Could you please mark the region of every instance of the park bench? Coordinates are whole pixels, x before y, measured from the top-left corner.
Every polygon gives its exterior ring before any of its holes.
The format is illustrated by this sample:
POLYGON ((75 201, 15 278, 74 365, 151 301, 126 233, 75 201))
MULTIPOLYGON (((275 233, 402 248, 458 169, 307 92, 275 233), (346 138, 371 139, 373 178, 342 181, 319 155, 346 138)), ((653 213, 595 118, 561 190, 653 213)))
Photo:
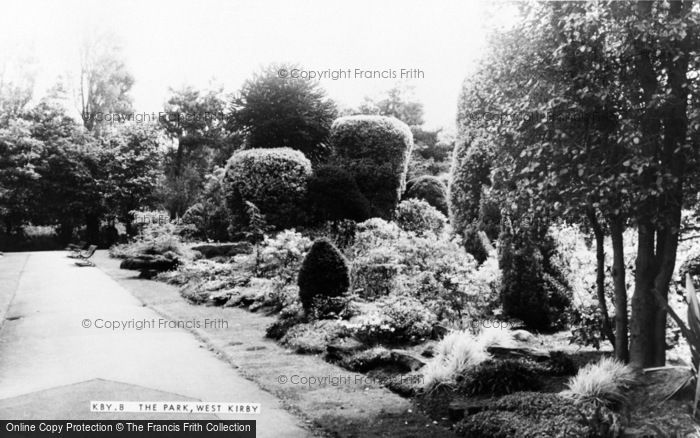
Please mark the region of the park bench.
POLYGON ((97 248, 97 245, 90 245, 87 250, 79 252, 76 256, 71 258, 77 258, 76 265, 81 266, 95 266, 93 262, 90 259, 94 254, 97 248))
POLYGON ((76 252, 77 251, 81 251, 86 248, 87 242, 83 241, 80 241, 76 244, 72 244, 74 243, 68 244, 68 245, 65 249, 68 251, 76 252))

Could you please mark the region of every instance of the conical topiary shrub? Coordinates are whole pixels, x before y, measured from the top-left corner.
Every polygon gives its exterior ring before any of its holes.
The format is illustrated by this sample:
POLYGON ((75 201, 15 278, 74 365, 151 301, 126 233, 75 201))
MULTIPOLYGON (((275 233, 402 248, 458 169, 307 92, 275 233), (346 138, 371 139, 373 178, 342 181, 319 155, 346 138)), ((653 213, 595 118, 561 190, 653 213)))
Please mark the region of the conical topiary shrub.
POLYGON ((320 239, 314 242, 303 262, 298 277, 298 282, 300 299, 305 310, 310 311, 316 297, 339 297, 346 293, 349 287, 349 270, 345 258, 331 242, 325 239, 320 239))

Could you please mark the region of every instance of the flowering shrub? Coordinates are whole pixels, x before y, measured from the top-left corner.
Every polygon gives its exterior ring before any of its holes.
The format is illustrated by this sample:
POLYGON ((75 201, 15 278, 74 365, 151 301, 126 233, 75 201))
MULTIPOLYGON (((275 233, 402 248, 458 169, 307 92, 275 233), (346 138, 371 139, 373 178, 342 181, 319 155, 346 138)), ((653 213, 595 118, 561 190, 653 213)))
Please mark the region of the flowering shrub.
POLYGON ((398 284, 398 276, 402 267, 399 263, 399 257, 397 253, 390 248, 381 246, 379 247, 370 249, 367 254, 355 258, 352 265, 351 276, 351 291, 360 295, 366 298, 374 298, 387 295, 396 289, 398 284))
POLYGON ((178 266, 177 270, 161 273, 157 278, 168 283, 178 285, 183 285, 189 282, 202 282, 215 280, 224 283, 224 286, 228 285, 237 284, 243 281, 241 277, 249 277, 243 275, 237 268, 236 264, 228 262, 225 263, 207 259, 201 259, 178 266))
POLYGON ((399 204, 396 211, 396 222, 402 229, 409 232, 413 232, 419 235, 423 235, 429 232, 439 235, 444 231, 447 223, 447 218, 434 207, 423 200, 415 199, 408 199, 399 204))
POLYGON ((401 265, 394 263, 373 263, 371 258, 367 257, 363 257, 355 260, 352 266, 351 279, 351 290, 363 297, 368 298, 374 298, 387 295, 398 288, 399 274, 401 270, 401 265))
POLYGON ((145 254, 154 255, 169 252, 173 253, 181 258, 190 259, 194 256, 183 242, 180 232, 182 227, 170 222, 166 222, 162 224, 158 223, 147 223, 142 226, 139 233, 134 240, 128 243, 115 245, 110 248, 109 252, 111 257, 120 258, 125 258, 134 257, 145 254))
POLYGON ((380 247, 384 247, 399 238, 401 230, 395 223, 386 221, 379 218, 373 218, 357 224, 355 241, 351 251, 353 258, 367 254, 372 249, 380 247))
POLYGON ((452 240, 431 235, 420 237, 408 235, 396 241, 395 249, 400 256, 400 263, 405 266, 402 275, 401 284, 415 296, 422 300, 426 300, 426 304, 435 312, 440 320, 461 320, 465 315, 474 311, 477 302, 481 301, 480 290, 473 285, 472 276, 476 270, 476 264, 473 258, 462 249, 459 240, 452 240))
POLYGON ((283 227, 293 225, 301 219, 301 212, 299 208, 306 194, 308 179, 311 175, 311 163, 301 152, 286 148, 273 148, 271 149, 253 149, 236 152, 228 161, 223 182, 227 203, 233 214, 239 217, 245 216, 245 201, 255 204, 271 225, 283 227))
POLYGON ((310 239, 293 230, 286 230, 279 233, 273 238, 266 236, 262 242, 259 255, 260 261, 260 272, 264 277, 271 278, 277 278, 286 283, 294 282, 295 278, 304 259, 310 248, 312 243, 310 239))
POLYGON ((345 336, 347 331, 346 327, 337 321, 329 320, 320 320, 307 323, 301 323, 290 327, 280 342, 285 346, 299 353, 315 354, 325 352, 327 345, 337 339, 345 336))
POLYGON ((356 337, 365 342, 372 344, 382 343, 389 344, 417 343, 422 341, 430 335, 436 322, 435 315, 422 305, 420 301, 412 297, 400 295, 393 295, 377 300, 377 308, 369 313, 359 316, 355 322, 350 325, 356 337))
POLYGON ((421 237, 401 230, 394 224, 375 218, 359 224, 355 244, 351 250, 355 258, 353 268, 353 290, 368 284, 376 289, 385 290, 389 287, 402 290, 422 300, 437 316, 439 320, 460 320, 466 313, 470 313, 485 303, 493 301, 493 294, 499 283, 500 271, 491 263, 477 276, 477 266, 472 256, 466 253, 458 239, 451 239, 444 235, 438 236, 431 233, 421 237), (400 271, 394 268, 368 267, 372 265, 392 265, 400 267, 400 271), (393 278, 394 273, 399 275, 393 278))

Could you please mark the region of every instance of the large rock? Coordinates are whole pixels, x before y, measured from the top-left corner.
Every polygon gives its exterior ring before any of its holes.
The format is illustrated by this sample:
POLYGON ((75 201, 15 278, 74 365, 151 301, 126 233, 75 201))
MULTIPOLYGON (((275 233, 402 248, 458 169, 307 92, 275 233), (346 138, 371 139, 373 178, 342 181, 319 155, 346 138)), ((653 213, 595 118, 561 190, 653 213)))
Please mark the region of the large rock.
POLYGON ((128 258, 123 260, 120 265, 120 269, 144 271, 153 271, 162 272, 174 269, 179 264, 179 260, 176 258, 171 258, 159 255, 140 255, 140 256, 128 258))
POLYGON ((525 347, 513 347, 491 346, 486 350, 497 359, 511 359, 528 358, 540 362, 546 361, 550 358, 550 354, 548 351, 525 347))
POLYGON ((512 333, 513 337, 516 341, 525 342, 531 342, 535 340, 535 336, 527 330, 520 329, 518 330, 514 330, 512 333))
POLYGON ((248 242, 233 242, 235 243, 213 244, 204 244, 192 247, 191 249, 200 252, 204 258, 210 258, 222 256, 233 256, 241 254, 249 254, 253 252, 253 246, 248 242))
POLYGON ((352 371, 363 372, 379 369, 389 369, 402 373, 415 371, 423 367, 426 362, 420 357, 406 350, 394 349, 390 350, 383 347, 377 347, 366 350, 358 350, 362 348, 351 341, 348 345, 341 347, 335 344, 331 349, 331 354, 336 357, 340 357, 338 364, 343 367, 352 371))
POLYGON ((472 415, 487 410, 490 405, 490 401, 483 399, 457 399, 449 403, 448 410, 448 415, 449 419, 455 422, 461 420, 466 416, 472 415))
POLYGON ((405 350, 393 349, 391 352, 390 358, 392 362, 411 371, 415 371, 421 368, 426 364, 425 360, 418 356, 412 353, 405 350))

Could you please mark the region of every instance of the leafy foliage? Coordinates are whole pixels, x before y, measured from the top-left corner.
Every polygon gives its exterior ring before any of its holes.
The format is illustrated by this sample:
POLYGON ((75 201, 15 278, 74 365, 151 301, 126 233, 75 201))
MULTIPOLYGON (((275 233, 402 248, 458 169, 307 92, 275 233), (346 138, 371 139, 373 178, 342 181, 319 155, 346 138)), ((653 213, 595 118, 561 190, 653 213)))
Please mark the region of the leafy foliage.
POLYGON ((269 224, 283 228, 295 225, 303 219, 300 207, 306 195, 307 181, 311 174, 311 164, 301 152, 286 148, 275 149, 253 149, 236 152, 227 163, 224 179, 224 186, 227 204, 233 215, 240 222, 245 213, 245 202, 252 202, 266 218, 269 224))
POLYGON ((80 54, 80 82, 78 86, 78 91, 81 108, 81 115, 85 127, 89 130, 99 128, 103 124, 111 123, 114 115, 128 115, 132 110, 132 99, 130 95, 130 91, 135 81, 134 77, 128 70, 125 62, 121 43, 114 34, 107 32, 96 32, 86 37, 81 47, 80 54))
POLYGON ((370 210, 369 203, 360 190, 353 176, 341 167, 332 165, 321 165, 315 169, 314 175, 309 179, 308 188, 308 193, 310 213, 318 222, 329 221, 336 221, 346 219, 357 221, 362 221, 370 218, 370 210))
POLYGON ((215 173, 218 167, 223 167, 236 148, 241 146, 242 140, 240 135, 229 131, 225 125, 226 117, 226 99, 221 88, 198 90, 190 86, 185 86, 177 89, 171 89, 169 97, 158 120, 159 124, 167 136, 175 140, 175 146, 167 151, 164 164, 164 178, 161 196, 166 208, 175 216, 183 216, 186 210, 196 202, 202 202, 202 198, 208 198, 211 182, 211 174, 215 173))
POLYGON ((228 229, 232 220, 225 204, 225 199, 222 181, 224 172, 223 168, 218 168, 211 174, 207 176, 204 189, 199 202, 188 208, 182 218, 183 223, 191 224, 195 226, 197 230, 196 237, 206 240, 225 241, 229 239, 229 234, 228 229))
POLYGON ((339 297, 347 292, 349 285, 349 274, 346 260, 333 244, 323 238, 314 242, 304 260, 298 275, 299 295, 304 309, 308 312, 312 309, 314 300, 317 296, 332 297, 339 297))
POLYGON ((447 224, 447 218, 430 204, 422 200, 414 199, 408 199, 398 204, 395 216, 397 223, 403 230, 421 235, 428 233, 439 235, 443 232, 447 224))
POLYGON ((408 182, 406 192, 404 195, 404 199, 414 198, 423 200, 435 208, 442 213, 448 215, 447 196, 447 189, 441 180, 436 177, 428 175, 424 175, 408 182))
POLYGON ((461 391, 471 396, 480 395, 503 395, 521 391, 533 391, 539 389, 542 383, 535 367, 526 361, 514 360, 489 360, 479 364, 474 368, 468 371, 459 385, 461 391))
POLYGON ((18 227, 23 224, 31 217, 32 195, 31 187, 40 176, 35 169, 38 159, 43 148, 43 144, 30 136, 29 123, 23 121, 11 122, 8 127, 0 130, 0 214, 3 224, 4 231, 8 236, 18 231, 18 227))
POLYGON ((521 200, 531 214, 541 217, 569 217, 582 223, 603 218, 605 230, 619 242, 614 247, 618 352, 621 358, 627 357, 626 292, 624 285, 623 247, 617 239, 629 223, 639 231, 635 284, 632 305, 630 359, 641 367, 663 365, 665 356, 664 333, 666 327, 663 307, 657 303, 653 291, 657 289, 666 300, 675 262, 682 206, 695 197, 700 145, 700 125, 694 123, 698 113, 698 58, 692 48, 698 46, 698 8, 693 2, 646 2, 636 3, 600 2, 556 4, 534 3, 522 6, 522 21, 492 39, 488 54, 478 72, 465 83, 458 116, 461 135, 481 135, 496 146, 499 159, 491 174, 498 176, 504 207, 521 200))
POLYGON ((499 265, 503 272, 503 279, 501 297, 504 314, 522 320, 530 328, 541 330, 549 330, 563 326, 566 311, 570 305, 570 296, 561 276, 551 264, 551 242, 547 243, 546 235, 538 234, 537 227, 519 228, 514 235, 506 231, 502 236, 501 241, 499 265))
POLYGON ((311 240, 299 233, 292 230, 286 230, 279 233, 273 238, 266 236, 264 240, 261 244, 260 256, 261 264, 259 271, 262 276, 269 278, 275 278, 285 283, 291 283, 295 282, 296 276, 303 261, 311 246, 311 240))
POLYGON ((374 311, 359 317, 351 327, 356 337, 369 344, 414 344, 424 341, 431 333, 436 320, 435 315, 417 299, 406 295, 390 295, 377 301, 378 308, 374 311))
POLYGON ((333 124, 331 134, 331 143, 335 149, 337 163, 347 169, 353 176, 361 191, 369 202, 371 214, 385 218, 391 217, 404 189, 408 163, 413 145, 412 134, 406 125, 393 118, 378 116, 351 116, 338 118, 333 124))
POLYGON ((363 102, 358 109, 358 114, 365 114, 387 116, 395 118, 410 126, 417 126, 423 124, 423 115, 424 111, 422 103, 416 101, 413 95, 413 89, 409 87, 396 86, 386 91, 387 92, 379 99, 365 98, 363 102))
POLYGON ((451 223, 456 233, 461 234, 470 225, 478 220, 481 196, 484 186, 490 185, 491 161, 495 158, 493 149, 484 138, 463 139, 457 143, 454 150, 449 188, 449 207, 451 223))
POLYGON ((334 102, 327 98, 324 90, 314 81, 298 78, 283 77, 278 74, 281 69, 290 72, 297 66, 272 65, 245 82, 238 95, 234 98, 231 107, 230 130, 244 132, 246 136, 246 147, 250 149, 286 147, 299 150, 316 163, 329 155, 327 140, 332 123, 338 114, 334 102))
MULTIPOLYGON (((571 401, 557 394, 529 392, 520 392, 502 397, 489 406, 486 410, 467 417, 457 426, 457 434, 464 437, 485 438, 516 438, 524 437, 531 438, 540 437, 567 438, 571 437, 584 438, 599 436, 591 426, 580 421, 581 409, 571 401)), ((611 434, 605 438, 616 435, 611 434)))

